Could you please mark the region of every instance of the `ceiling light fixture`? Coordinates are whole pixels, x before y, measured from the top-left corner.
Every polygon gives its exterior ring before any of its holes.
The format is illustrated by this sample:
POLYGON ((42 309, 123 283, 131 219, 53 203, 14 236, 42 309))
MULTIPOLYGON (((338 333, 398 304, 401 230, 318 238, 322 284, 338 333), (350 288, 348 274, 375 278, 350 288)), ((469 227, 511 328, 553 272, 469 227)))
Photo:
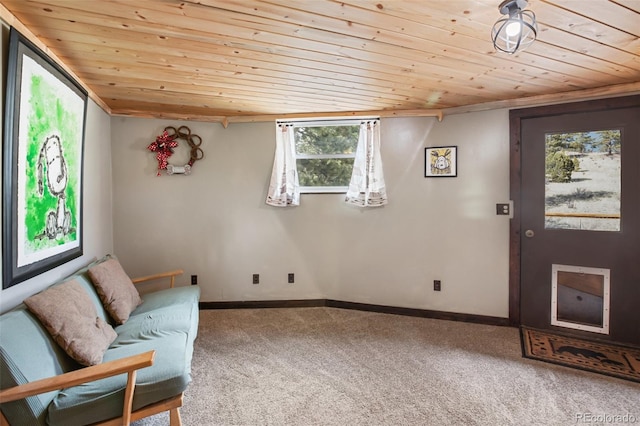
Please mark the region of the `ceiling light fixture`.
POLYGON ((500 19, 495 23, 492 29, 492 38, 493 44, 496 50, 512 54, 529 46, 536 38, 538 29, 534 12, 527 10, 523 10, 528 4, 526 0, 504 0, 499 7, 500 13, 508 16, 500 19))

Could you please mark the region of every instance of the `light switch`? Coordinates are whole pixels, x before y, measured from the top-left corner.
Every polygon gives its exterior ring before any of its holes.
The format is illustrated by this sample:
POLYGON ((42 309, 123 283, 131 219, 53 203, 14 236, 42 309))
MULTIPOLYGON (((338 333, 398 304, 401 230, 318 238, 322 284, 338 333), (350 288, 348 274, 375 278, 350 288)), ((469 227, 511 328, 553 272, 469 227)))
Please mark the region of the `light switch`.
POLYGON ((496 214, 499 215, 509 215, 510 213, 510 206, 507 202, 506 204, 498 203, 500 204, 496 204, 496 214))

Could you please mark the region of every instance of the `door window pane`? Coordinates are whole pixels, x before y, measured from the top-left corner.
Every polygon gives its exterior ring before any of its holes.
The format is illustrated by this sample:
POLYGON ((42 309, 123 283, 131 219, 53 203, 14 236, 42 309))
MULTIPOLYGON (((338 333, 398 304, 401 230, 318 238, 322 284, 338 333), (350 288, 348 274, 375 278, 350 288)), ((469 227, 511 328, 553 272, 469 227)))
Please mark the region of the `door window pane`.
POLYGON ((600 130, 598 131, 567 133, 550 133, 545 135, 545 229, 574 229, 604 231, 620 231, 621 165, 621 130, 600 130))

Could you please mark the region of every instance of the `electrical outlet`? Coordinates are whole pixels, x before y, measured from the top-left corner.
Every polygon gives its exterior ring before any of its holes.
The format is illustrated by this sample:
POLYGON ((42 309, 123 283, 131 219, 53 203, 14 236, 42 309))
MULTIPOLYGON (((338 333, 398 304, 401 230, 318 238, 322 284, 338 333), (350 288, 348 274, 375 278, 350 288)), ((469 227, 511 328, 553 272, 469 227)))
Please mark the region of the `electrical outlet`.
POLYGON ((288 276, 288 283, 294 283, 294 273, 289 273, 288 276))
POLYGON ((197 285, 198 283, 198 279, 197 275, 191 275, 191 285, 197 285))
POLYGON ((259 274, 253 274, 253 284, 259 284, 259 274))
POLYGON ((434 286, 434 291, 441 291, 441 280, 434 280, 433 284, 434 286))

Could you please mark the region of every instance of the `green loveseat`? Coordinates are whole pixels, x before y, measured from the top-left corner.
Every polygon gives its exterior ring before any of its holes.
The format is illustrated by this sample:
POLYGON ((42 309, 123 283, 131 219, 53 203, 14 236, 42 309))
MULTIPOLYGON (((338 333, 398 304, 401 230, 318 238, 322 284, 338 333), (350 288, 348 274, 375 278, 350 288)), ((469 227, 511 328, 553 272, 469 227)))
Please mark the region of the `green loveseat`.
POLYGON ((171 280, 171 288, 142 295, 142 302, 131 314, 124 324, 117 325, 104 307, 88 273, 90 268, 112 258, 107 256, 78 271, 60 283, 74 279, 85 289, 96 308, 98 317, 112 326, 117 336, 106 350, 101 363, 85 367, 71 358, 51 336, 43 325, 24 303, 0 316, 0 425, 73 425, 106 424, 120 425, 164 411, 169 411, 172 426, 181 425, 179 409, 182 405, 182 395, 191 379, 191 364, 199 317, 198 305, 200 294, 199 286, 173 287, 174 278, 183 271, 173 271, 132 280, 133 283, 166 278, 171 280))

